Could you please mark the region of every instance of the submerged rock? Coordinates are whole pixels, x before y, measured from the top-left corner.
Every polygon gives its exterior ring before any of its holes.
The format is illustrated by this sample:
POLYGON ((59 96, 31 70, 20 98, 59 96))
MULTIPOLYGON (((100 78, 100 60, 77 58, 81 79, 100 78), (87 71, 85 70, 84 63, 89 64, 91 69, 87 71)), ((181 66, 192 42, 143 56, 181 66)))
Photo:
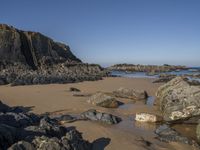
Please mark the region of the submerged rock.
POLYGON ((86 119, 89 120, 102 122, 108 124, 116 124, 120 122, 121 120, 120 118, 111 114, 110 114, 99 112, 93 109, 89 110, 85 112, 82 113, 81 116, 82 119, 86 119))
POLYGON ((116 97, 127 98, 136 100, 145 99, 149 96, 148 95, 146 91, 133 89, 127 88, 126 88, 120 87, 122 88, 117 89, 119 90, 113 91, 113 93, 116 97))
POLYGON ((114 99, 114 97, 107 94, 105 93, 99 92, 94 94, 89 98, 88 103, 90 103, 94 105, 108 108, 117 108, 119 105, 119 103, 115 97, 114 99))
POLYGON ((154 114, 148 113, 136 113, 136 115, 135 120, 141 122, 161 122, 162 121, 162 117, 154 114))
POLYGON ((169 82, 160 87, 159 88, 156 94, 157 97, 160 104, 159 103, 161 112, 162 111, 164 118, 165 121, 170 121, 183 120, 196 116, 200 115, 200 87, 196 86, 190 86, 185 79, 180 77, 176 77, 169 82))
POLYGON ((159 136, 157 138, 162 141, 165 142, 178 142, 186 144, 192 145, 199 148, 199 145, 193 140, 189 138, 183 136, 175 130, 173 129, 169 126, 165 124, 160 126, 156 129, 155 133, 159 136))

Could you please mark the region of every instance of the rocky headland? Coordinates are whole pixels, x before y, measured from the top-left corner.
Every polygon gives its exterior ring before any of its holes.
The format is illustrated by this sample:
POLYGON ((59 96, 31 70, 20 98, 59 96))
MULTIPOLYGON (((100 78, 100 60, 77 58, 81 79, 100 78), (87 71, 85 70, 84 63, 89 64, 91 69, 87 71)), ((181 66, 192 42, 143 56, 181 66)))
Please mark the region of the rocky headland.
POLYGON ((63 83, 78 82, 86 80, 98 80, 107 75, 106 71, 100 66, 95 64, 91 64, 83 63, 72 53, 69 46, 58 42, 53 41, 52 39, 38 32, 25 31, 19 30, 13 27, 4 24, 0 24, 0 85, 8 84, 15 85, 43 84, 54 83, 63 83))
POLYGON ((159 73, 173 71, 177 71, 189 69, 185 66, 177 66, 164 64, 163 66, 153 65, 143 65, 137 64, 139 65, 129 64, 117 64, 115 65, 114 65, 108 68, 110 70, 114 71, 118 71, 135 72, 145 72, 150 75, 155 75, 153 74, 159 73))

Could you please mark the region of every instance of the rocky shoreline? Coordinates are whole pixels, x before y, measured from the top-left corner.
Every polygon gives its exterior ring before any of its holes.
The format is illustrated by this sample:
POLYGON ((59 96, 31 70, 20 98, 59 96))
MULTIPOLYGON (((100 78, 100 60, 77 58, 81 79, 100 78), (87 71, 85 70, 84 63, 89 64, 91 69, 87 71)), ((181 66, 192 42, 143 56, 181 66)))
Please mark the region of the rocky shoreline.
POLYGON ((137 64, 139 65, 129 64, 118 64, 114 65, 110 67, 108 67, 108 70, 114 71, 118 71, 133 72, 145 72, 149 75, 153 75, 157 73, 167 72, 174 71, 176 71, 185 70, 190 69, 185 66, 180 66, 168 65, 166 64, 162 66, 154 65, 143 65, 137 64))

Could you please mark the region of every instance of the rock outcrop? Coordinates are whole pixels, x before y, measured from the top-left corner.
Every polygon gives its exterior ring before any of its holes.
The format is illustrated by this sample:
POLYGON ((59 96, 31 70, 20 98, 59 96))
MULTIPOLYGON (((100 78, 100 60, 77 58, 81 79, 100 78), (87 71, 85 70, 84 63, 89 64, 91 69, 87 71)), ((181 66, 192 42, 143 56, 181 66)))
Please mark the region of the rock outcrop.
POLYGON ((94 94, 89 98, 88 103, 90 103, 94 105, 103 107, 108 108, 117 108, 119 106, 120 102, 114 97, 105 93, 99 92, 98 92, 94 94))
MULTIPOLYGON (((5 114, 9 115, 12 113, 11 117, 7 117, 7 120, 4 118, 5 116, 0 115, 0 149, 3 150, 9 149, 10 150, 19 150, 23 149, 38 150, 38 149, 43 150, 47 150, 51 149, 58 150, 62 149, 63 150, 91 150, 92 144, 82 138, 82 134, 73 128, 68 128, 60 125, 58 120, 49 118, 48 116, 41 116, 33 114, 31 115, 35 117, 30 117, 30 114, 28 112, 24 112, 23 116, 19 110, 20 109, 14 109, 2 103, 1 103, 0 107, 2 106, 5 108, 0 111, 1 114, 5 114)), ((61 119, 66 119, 66 117, 62 117, 61 119)))
POLYGON ((147 98, 148 96, 147 92, 142 90, 138 90, 130 88, 126 88, 120 87, 122 88, 117 89, 119 90, 113 91, 113 94, 117 97, 123 98, 127 98, 135 100, 143 100, 147 98))
POLYGON ((176 77, 169 82, 160 87, 159 88, 156 94, 157 97, 160 104, 159 103, 161 112, 162 111, 164 118, 165 121, 171 121, 186 120, 193 117, 198 116, 200 115, 200 87, 198 86, 191 86, 185 79, 180 77, 176 77))
POLYGON ((139 72, 146 72, 150 75, 153 75, 157 73, 164 72, 173 71, 180 70, 184 70, 188 68, 184 66, 180 66, 166 65, 166 64, 162 66, 152 65, 141 65, 137 64, 139 65, 129 64, 117 64, 108 68, 109 70, 122 71, 139 72))
POLYGON ((101 77, 106 75, 106 72, 98 65, 93 64, 93 65, 83 63, 73 54, 68 46, 64 44, 57 42, 53 41, 51 38, 47 37, 40 33, 36 32, 25 31, 19 30, 13 27, 4 24, 0 24, 0 85, 12 83, 10 84, 15 85, 38 84, 56 83, 60 83, 77 82, 85 80, 94 80, 101 79, 101 77))

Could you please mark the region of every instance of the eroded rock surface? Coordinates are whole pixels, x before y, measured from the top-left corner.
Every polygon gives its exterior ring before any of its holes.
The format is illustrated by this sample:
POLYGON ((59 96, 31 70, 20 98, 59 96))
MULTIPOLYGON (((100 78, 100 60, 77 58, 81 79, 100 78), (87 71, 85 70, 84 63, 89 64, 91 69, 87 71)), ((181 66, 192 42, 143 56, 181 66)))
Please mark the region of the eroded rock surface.
POLYGON ((108 108, 117 108, 119 105, 119 103, 116 98, 112 96, 102 92, 98 92, 94 94, 89 98, 88 103, 90 103, 94 105, 108 108))
POLYGON ((127 98, 135 100, 142 100, 147 98, 148 96, 147 92, 142 90, 138 90, 129 88, 125 88, 121 87, 122 88, 117 89, 119 90, 113 91, 113 94, 117 97, 123 98, 127 98))
MULTIPOLYGON (((26 112, 19 111, 19 107, 18 109, 10 107, 2 103, 0 103, 0 110, 0 148, 2 150, 7 150, 5 149, 14 150, 51 150, 87 150, 91 150, 92 144, 87 141, 83 139, 81 133, 74 128, 67 128, 59 124, 59 120, 49 118, 47 115, 41 116, 37 116, 37 115, 26 112)), ((61 119, 66 119, 66 117, 62 117, 61 119)))
POLYGON ((200 87, 198 86, 191 86, 185 79, 180 77, 176 77, 169 82, 160 87, 159 88, 156 94, 157 97, 160 104, 159 103, 161 112, 162 111, 164 118, 165 121, 170 121, 183 120, 196 116, 200 115, 200 87))

